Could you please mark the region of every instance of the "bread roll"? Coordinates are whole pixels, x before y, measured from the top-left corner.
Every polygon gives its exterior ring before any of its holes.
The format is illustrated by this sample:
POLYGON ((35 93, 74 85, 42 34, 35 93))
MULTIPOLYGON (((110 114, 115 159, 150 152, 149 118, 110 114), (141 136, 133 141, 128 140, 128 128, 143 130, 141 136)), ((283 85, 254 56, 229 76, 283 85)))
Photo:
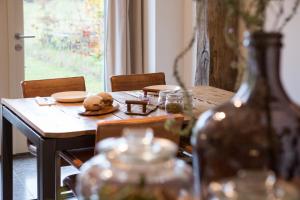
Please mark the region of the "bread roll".
POLYGON ((112 106, 113 102, 113 97, 108 93, 105 92, 101 92, 97 94, 100 98, 101 96, 104 106, 112 106))
POLYGON ((102 97, 95 95, 91 95, 93 96, 89 96, 84 100, 83 104, 84 108, 88 111, 96 111, 101 110, 104 106, 104 105, 102 97))

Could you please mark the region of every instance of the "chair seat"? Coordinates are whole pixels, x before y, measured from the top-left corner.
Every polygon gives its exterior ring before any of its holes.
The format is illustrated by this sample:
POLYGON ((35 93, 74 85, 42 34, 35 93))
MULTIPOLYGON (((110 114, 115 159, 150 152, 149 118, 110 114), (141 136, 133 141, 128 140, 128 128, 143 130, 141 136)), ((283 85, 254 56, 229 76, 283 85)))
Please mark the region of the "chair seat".
POLYGON ((74 194, 76 196, 77 196, 76 191, 76 180, 77 174, 74 174, 70 175, 64 178, 63 181, 63 185, 70 189, 74 194))
MULTIPOLYGON (((94 156, 94 147, 90 147, 90 148, 77 149, 71 150, 67 150, 60 152, 60 156, 66 161, 70 164, 74 166, 78 169, 82 166, 82 164, 94 156)), ((188 162, 189 163, 191 163, 192 155, 192 147, 193 146, 189 145, 182 148, 179 148, 178 155, 178 157, 188 162)))
POLYGON ((192 155, 192 146, 191 145, 187 145, 183 147, 183 150, 188 154, 192 155))
POLYGON ((78 169, 80 168, 82 164, 94 156, 94 147, 88 147, 90 148, 86 148, 70 150, 61 151, 60 154, 61 157, 70 164, 74 166, 78 169))
POLYGON ((188 146, 181 147, 180 146, 177 154, 177 158, 178 158, 185 161, 187 164, 192 165, 192 146, 190 145, 186 145, 188 146))
POLYGON ((36 157, 37 155, 37 151, 36 146, 30 143, 28 143, 28 151, 33 155, 36 157))

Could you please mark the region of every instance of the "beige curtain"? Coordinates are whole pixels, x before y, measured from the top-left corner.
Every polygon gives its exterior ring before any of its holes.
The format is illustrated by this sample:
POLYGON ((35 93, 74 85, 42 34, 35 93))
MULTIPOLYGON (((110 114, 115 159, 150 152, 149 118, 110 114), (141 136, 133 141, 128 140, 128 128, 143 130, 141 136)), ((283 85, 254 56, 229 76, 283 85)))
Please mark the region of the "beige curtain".
POLYGON ((114 75, 144 73, 143 52, 143 0, 106 0, 105 9, 105 17, 106 15, 105 24, 105 82, 106 90, 110 91, 110 76, 114 75))

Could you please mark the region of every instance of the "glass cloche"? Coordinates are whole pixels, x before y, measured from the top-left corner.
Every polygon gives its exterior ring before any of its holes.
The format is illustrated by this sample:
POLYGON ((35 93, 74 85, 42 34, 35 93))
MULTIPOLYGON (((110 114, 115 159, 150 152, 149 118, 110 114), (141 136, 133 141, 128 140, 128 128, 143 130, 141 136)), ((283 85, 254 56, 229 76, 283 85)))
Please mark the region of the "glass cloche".
POLYGON ((152 129, 125 129, 123 137, 117 138, 108 138, 98 143, 97 148, 99 154, 88 161, 82 166, 80 175, 78 176, 77 187, 77 192, 80 199, 103 200, 192 200, 193 191, 192 169, 183 161, 175 158, 177 150, 176 144, 168 140, 159 138, 154 138, 152 129))

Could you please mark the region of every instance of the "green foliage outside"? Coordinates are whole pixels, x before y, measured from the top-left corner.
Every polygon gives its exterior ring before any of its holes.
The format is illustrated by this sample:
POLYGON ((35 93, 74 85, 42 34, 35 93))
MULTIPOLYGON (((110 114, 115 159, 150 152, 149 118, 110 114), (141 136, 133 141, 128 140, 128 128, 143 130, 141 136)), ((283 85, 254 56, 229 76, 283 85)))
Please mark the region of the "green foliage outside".
POLYGON ((92 92, 97 92, 103 90, 103 72, 104 74, 103 51, 104 19, 104 4, 103 0, 24 0, 24 33, 28 35, 35 35, 37 38, 25 40, 25 79, 27 80, 74 76, 85 76, 87 89, 92 92))

